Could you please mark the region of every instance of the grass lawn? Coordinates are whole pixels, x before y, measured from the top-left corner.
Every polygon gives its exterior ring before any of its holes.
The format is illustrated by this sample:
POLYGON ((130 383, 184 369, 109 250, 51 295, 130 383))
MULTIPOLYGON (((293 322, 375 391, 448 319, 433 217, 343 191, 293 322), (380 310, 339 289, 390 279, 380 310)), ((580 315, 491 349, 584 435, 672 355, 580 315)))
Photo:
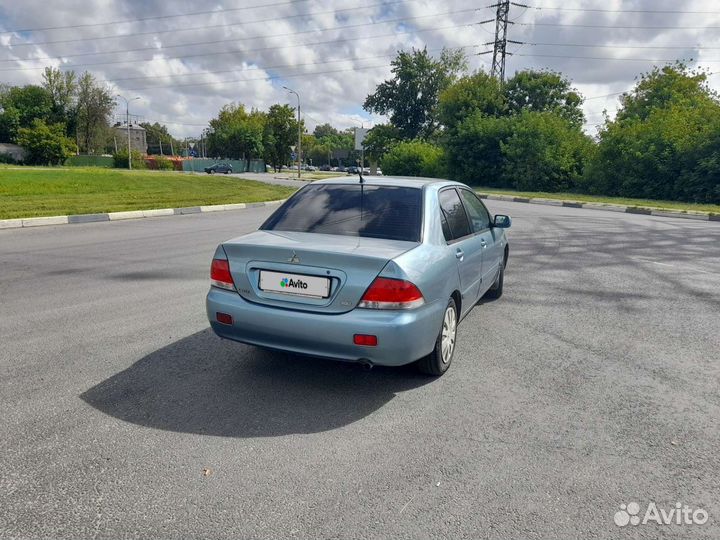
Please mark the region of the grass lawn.
POLYGON ((285 198, 294 192, 293 188, 216 175, 194 175, 177 172, 135 171, 95 168, 22 168, 2 167, 0 171, 0 219, 29 217, 111 212, 129 210, 140 210, 276 200, 285 198))
POLYGON ((473 188, 480 193, 484 193, 504 195, 527 198, 541 198, 559 200, 566 200, 582 202, 589 202, 661 209, 667 209, 685 211, 693 211, 720 214, 720 205, 688 203, 673 201, 598 196, 570 193, 527 192, 502 189, 479 187, 473 188))

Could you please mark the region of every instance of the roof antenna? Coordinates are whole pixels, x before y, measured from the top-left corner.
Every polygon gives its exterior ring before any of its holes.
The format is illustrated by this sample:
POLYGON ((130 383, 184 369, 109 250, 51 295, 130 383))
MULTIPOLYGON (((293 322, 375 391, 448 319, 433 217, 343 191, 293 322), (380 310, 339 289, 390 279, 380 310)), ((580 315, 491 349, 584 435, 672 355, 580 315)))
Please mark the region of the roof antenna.
POLYGON ((358 165, 358 167, 357 167, 360 183, 361 184, 365 183, 364 182, 363 175, 363 170, 361 165, 360 167, 360 161, 359 159, 355 161, 358 165))

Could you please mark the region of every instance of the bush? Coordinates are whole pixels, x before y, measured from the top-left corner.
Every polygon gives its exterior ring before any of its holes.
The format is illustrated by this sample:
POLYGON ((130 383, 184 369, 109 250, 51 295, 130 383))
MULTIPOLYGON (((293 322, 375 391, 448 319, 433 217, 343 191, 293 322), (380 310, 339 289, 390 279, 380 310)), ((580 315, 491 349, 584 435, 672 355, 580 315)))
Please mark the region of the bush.
MULTIPOLYGON (((113 154, 113 164, 114 168, 128 168, 128 154, 126 149, 113 154)), ((132 165, 133 169, 147 169, 148 167, 144 155, 134 149, 131 154, 132 160, 132 165)))
POLYGON ((480 110, 468 117, 459 124, 452 134, 448 134, 444 142, 447 157, 448 171, 451 178, 472 185, 479 185, 495 187, 511 187, 503 176, 504 157, 502 153, 501 143, 507 140, 511 134, 512 125, 510 117, 503 117, 485 116, 480 110))
POLYGON ((537 191, 552 192, 571 191, 577 189, 593 142, 582 133, 579 126, 575 125, 555 112, 524 112, 512 118, 512 134, 500 144, 503 160, 502 174, 504 181, 516 189, 523 191, 537 191))
POLYGON ((65 131, 64 125, 60 124, 47 125, 43 120, 35 119, 30 128, 22 128, 18 129, 17 143, 27 151, 25 162, 29 164, 42 165, 60 165, 76 151, 76 143, 64 135, 65 131))
POLYGON ((673 200, 703 203, 720 203, 720 101, 715 93, 708 87, 705 73, 691 72, 682 64, 653 69, 650 73, 642 75, 634 90, 621 97, 621 107, 613 121, 608 121, 599 134, 599 143, 585 176, 584 188, 591 193, 615 196, 673 200))
POLYGON ((445 177, 444 153, 441 148, 429 143, 415 140, 399 143, 391 148, 382 158, 381 165, 384 175, 416 176, 440 178, 445 177))
POLYGON ((473 185, 534 191, 556 192, 577 189, 582 177, 584 167, 593 146, 592 141, 582 133, 580 127, 556 112, 541 112, 523 111, 517 115, 496 117, 477 112, 460 123, 454 133, 448 135, 445 140, 449 170, 451 178, 473 185))
POLYGON ((112 168, 114 163, 112 156, 94 155, 77 155, 69 157, 65 162, 64 165, 74 167, 93 167, 112 168))
MULTIPOLYGON (((155 170, 173 170, 175 167, 173 161, 163 156, 153 156, 149 157, 145 160, 147 168, 155 170)), ((136 164, 133 158, 133 166, 136 164)))
POLYGON ((173 162, 169 159, 162 156, 155 158, 155 162, 158 170, 173 170, 174 166, 173 162))
POLYGON ((11 154, 5 153, 0 153, 0 163, 7 164, 17 164, 18 162, 11 154))

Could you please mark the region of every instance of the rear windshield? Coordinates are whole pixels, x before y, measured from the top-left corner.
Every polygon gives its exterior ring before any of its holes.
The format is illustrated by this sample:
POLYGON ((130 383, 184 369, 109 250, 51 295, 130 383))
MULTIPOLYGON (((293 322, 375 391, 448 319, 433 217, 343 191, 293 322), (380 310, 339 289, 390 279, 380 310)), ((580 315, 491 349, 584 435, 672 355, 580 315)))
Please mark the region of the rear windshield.
POLYGON ((297 193, 281 207, 262 225, 261 230, 304 232, 366 237, 410 241, 419 241, 421 233, 421 212, 422 192, 419 188, 367 185, 362 185, 358 184, 328 184, 307 186, 297 193))

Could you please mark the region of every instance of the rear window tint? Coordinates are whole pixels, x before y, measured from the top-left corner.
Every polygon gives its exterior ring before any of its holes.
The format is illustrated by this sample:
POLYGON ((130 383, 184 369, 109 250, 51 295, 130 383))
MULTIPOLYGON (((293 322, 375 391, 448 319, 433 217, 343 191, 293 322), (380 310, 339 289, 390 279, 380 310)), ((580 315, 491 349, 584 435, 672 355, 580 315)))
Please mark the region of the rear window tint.
POLYGON ((419 188, 367 185, 362 186, 358 184, 328 184, 307 186, 297 193, 274 213, 262 226, 261 230, 291 231, 367 237, 408 241, 420 241, 421 231, 421 214, 422 192, 419 188))

